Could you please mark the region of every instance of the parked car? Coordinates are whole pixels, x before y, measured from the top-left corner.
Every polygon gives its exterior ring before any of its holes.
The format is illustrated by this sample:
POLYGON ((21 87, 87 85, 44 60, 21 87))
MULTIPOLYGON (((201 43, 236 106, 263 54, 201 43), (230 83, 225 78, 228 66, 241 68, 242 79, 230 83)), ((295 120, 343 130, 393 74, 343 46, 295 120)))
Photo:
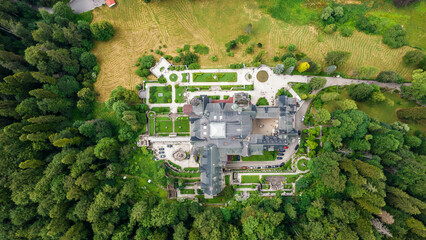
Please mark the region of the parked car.
POLYGON ((283 160, 283 158, 281 157, 277 157, 277 160, 283 160))
POLYGON ((248 167, 247 166, 243 166, 242 169, 248 169, 248 167))
POLYGON ((282 152, 278 153, 278 156, 284 156, 284 154, 285 153, 282 152))
POLYGON ((305 116, 302 116, 301 122, 303 122, 305 120, 305 116))
POLYGON ((160 151, 159 154, 165 154, 165 152, 164 151, 160 151))
MULTIPOLYGON (((285 147, 284 145, 284 149, 287 149, 289 148, 287 144, 285 147)), ((284 150, 284 151, 285 151, 286 150, 284 150)))
POLYGON ((273 168, 278 168, 280 166, 278 165, 274 165, 273 168))
POLYGON ((301 133, 301 130, 298 130, 298 134, 300 137, 301 133))
POLYGON ((299 147, 299 145, 296 145, 295 148, 296 151, 299 147))
POLYGON ((253 166, 248 167, 251 169, 255 169, 255 167, 253 166))
POLYGON ((299 136, 298 141, 299 145, 301 140, 299 136))
POLYGON ((160 151, 165 150, 164 148, 159 148, 160 151))
POLYGON ((262 166, 258 166, 257 169, 262 169, 262 166))
POLYGON ((270 168, 272 168, 272 166, 268 165, 265 167, 269 169, 270 168))
POLYGON ((282 163, 279 165, 280 167, 284 166, 284 163, 282 163))
POLYGON ((160 158, 165 158, 167 156, 163 155, 160 155, 160 158))
POLYGON ((168 149, 169 148, 173 147, 173 145, 167 145, 168 149))

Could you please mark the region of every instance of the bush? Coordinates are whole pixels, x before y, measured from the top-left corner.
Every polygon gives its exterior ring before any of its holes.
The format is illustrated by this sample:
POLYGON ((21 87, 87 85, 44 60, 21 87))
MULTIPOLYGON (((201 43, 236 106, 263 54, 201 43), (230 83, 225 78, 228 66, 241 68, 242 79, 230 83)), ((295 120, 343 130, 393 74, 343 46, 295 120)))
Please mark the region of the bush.
POLYGON ((197 63, 198 61, 198 55, 195 54, 191 52, 186 52, 188 53, 185 53, 182 59, 183 60, 183 64, 185 65, 189 65, 193 63, 197 63))
POLYGON ((173 58, 174 62, 178 63, 181 62, 181 58, 178 56, 176 56, 173 58))
POLYGON ((346 26, 342 26, 340 29, 340 35, 344 37, 350 37, 353 33, 353 29, 350 27, 346 26))
POLYGON ((399 109, 396 113, 398 118, 404 120, 413 121, 417 121, 426 119, 426 107, 411 107, 413 108, 399 109))
POLYGON ((230 41, 225 44, 226 50, 228 52, 230 52, 230 50, 235 48, 237 45, 237 44, 236 40, 232 40, 230 41))
POLYGON ((190 69, 200 69, 200 65, 197 63, 192 63, 187 67, 190 69))
POLYGON ((349 95, 353 100, 358 101, 360 102, 365 101, 370 97, 374 90, 372 86, 364 83, 362 83, 357 85, 353 84, 347 87, 347 92, 348 90, 349 95))
POLYGON ((297 60, 294 58, 288 58, 286 59, 285 59, 283 63, 284 63, 285 68, 293 67, 297 65, 297 60))
POLYGON ((249 43, 248 42, 250 39, 251 38, 247 35, 240 35, 237 37, 237 41, 243 44, 249 43))
POLYGON ((400 26, 402 25, 395 25, 395 26, 388 29, 387 29, 383 35, 383 43, 387 44, 389 47, 393 48, 397 48, 401 47, 405 45, 408 45, 408 41, 405 36, 406 35, 406 31, 400 26))
POLYGON ((259 98, 256 104, 256 106, 268 106, 269 104, 266 98, 262 97, 260 98, 259 98))
POLYGON ((378 68, 374 67, 370 67, 363 66, 359 67, 355 70, 353 76, 362 79, 369 78, 373 76, 378 73, 378 68))
POLYGON ((281 61, 283 61, 283 62, 288 58, 295 58, 295 55, 292 53, 286 53, 281 57, 281 61))
POLYGON ((274 62, 278 62, 280 59, 278 56, 274 56, 273 59, 274 62))
POLYGON ((398 77, 396 73, 397 72, 391 71, 383 71, 381 72, 380 72, 376 79, 377 81, 382 82, 387 82, 391 83, 396 82, 398 81, 398 77))
POLYGON ((408 66, 418 65, 423 59, 424 55, 421 51, 415 50, 413 51, 408 51, 403 57, 403 62, 408 66))
POLYGON ((288 49, 290 52, 294 52, 296 49, 296 45, 294 44, 289 44, 288 49))
POLYGON ((325 33, 330 34, 334 33, 335 32, 337 28, 335 24, 331 24, 326 26, 325 25, 324 31, 325 33))
POLYGON ((338 51, 330 51, 332 52, 328 52, 325 58, 326 63, 329 65, 333 65, 340 66, 342 65, 348 60, 351 55, 351 53, 350 52, 338 51))
POLYGON ((143 77, 147 77, 150 73, 151 72, 147 69, 142 69, 140 68, 135 71, 138 76, 143 77))
POLYGON ((253 47, 249 46, 248 46, 245 51, 248 55, 249 54, 253 52, 253 47))
POLYGON ((194 46, 193 47, 195 53, 204 54, 208 54, 209 52, 209 48, 207 46, 200 44, 198 44, 194 46))
POLYGON ((309 85, 312 88, 310 89, 316 90, 320 89, 324 87, 327 81, 326 78, 320 77, 315 77, 310 80, 309 85))
POLYGON ((257 43, 257 46, 260 48, 262 48, 263 44, 262 46, 262 43, 258 42, 260 43, 257 43))
POLYGON ((214 62, 216 62, 218 60, 216 55, 214 55, 210 57, 210 60, 214 62))
POLYGON ((110 22, 105 21, 101 21, 99 22, 98 22, 91 24, 90 29, 92 33, 92 34, 96 40, 105 41, 109 40, 110 39, 114 36, 115 32, 113 27, 110 22))
POLYGON ((302 62, 298 67, 298 71, 301 73, 309 69, 310 67, 309 63, 307 62, 302 62))

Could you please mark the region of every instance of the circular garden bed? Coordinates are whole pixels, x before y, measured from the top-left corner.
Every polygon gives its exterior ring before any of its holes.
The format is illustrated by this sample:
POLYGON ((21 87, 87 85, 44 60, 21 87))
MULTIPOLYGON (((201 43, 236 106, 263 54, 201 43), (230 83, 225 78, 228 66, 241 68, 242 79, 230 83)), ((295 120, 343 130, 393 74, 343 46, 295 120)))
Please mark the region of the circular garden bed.
POLYGON ((266 71, 262 70, 258 72, 256 76, 257 80, 260 82, 266 82, 268 80, 269 76, 269 75, 266 71))
POLYGON ((156 114, 155 112, 151 111, 148 113, 148 118, 151 119, 155 118, 156 114))
POLYGON ((171 80, 169 81, 176 82, 178 78, 177 74, 173 74, 175 73, 171 74, 169 78, 171 80))
POLYGON ((307 167, 308 161, 308 160, 304 158, 300 159, 299 159, 297 163, 297 168, 302 171, 308 170, 308 165, 307 167))

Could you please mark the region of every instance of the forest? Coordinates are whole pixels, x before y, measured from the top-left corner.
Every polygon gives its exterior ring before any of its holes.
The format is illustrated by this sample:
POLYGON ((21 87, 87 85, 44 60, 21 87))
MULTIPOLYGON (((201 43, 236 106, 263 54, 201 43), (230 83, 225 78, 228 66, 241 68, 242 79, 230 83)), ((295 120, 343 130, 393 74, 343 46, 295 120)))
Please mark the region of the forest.
MULTIPOLYGON (((168 200, 163 193, 167 185, 176 180, 166 176, 164 162, 153 162, 151 152, 145 148, 137 149, 135 143, 139 133, 145 129, 147 106, 140 101, 135 91, 117 87, 103 107, 105 111, 100 115, 94 85, 100 69, 95 55, 90 52, 95 41, 108 41, 114 34, 113 26, 107 22, 90 23, 79 19, 63 1, 21 1, 3 0, 0 9, 0 203, 0 239, 114 239, 310 239, 426 239, 425 217, 426 211, 425 195, 426 177, 426 135, 422 132, 410 133, 408 125, 400 122, 387 124, 370 117, 360 110, 337 110, 332 113, 329 139, 309 163, 311 171, 296 183, 298 196, 264 198, 254 195, 247 199, 234 198, 225 206, 206 206, 194 201, 168 200), (148 175, 133 167, 136 159, 153 164, 148 175), (53 13, 35 11, 27 3, 53 6, 53 13), (146 182, 148 178, 154 181, 150 186, 146 182)), ((419 69, 419 90, 425 85, 425 74, 419 69)))

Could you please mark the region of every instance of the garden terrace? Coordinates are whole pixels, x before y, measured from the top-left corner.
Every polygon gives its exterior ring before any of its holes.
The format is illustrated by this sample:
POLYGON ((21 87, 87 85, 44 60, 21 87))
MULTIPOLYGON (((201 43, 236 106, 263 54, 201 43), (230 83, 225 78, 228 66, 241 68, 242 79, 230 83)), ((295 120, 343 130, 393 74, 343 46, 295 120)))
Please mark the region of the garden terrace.
POLYGON ((264 150, 263 155, 254 155, 247 157, 241 157, 242 161, 274 161, 276 159, 277 155, 277 151, 265 151, 264 150))
POLYGON ((259 175, 245 175, 241 176, 241 183, 259 183, 260 180, 259 175))
POLYGON ((237 82, 237 73, 193 73, 193 82, 237 82))
POLYGON ((186 92, 186 88, 188 87, 184 86, 181 86, 175 85, 175 102, 178 103, 184 103, 185 101, 184 93, 186 92))
POLYGON ((171 103, 172 101, 172 90, 170 85, 168 86, 155 86, 149 87, 149 102, 152 103, 171 103))
POLYGON ((155 132, 158 133, 162 134, 163 133, 172 133, 173 131, 173 124, 172 120, 168 117, 157 117, 155 120, 155 132))
POLYGON ((179 117, 174 121, 175 131, 177 133, 189 133, 189 121, 188 117, 179 117))

